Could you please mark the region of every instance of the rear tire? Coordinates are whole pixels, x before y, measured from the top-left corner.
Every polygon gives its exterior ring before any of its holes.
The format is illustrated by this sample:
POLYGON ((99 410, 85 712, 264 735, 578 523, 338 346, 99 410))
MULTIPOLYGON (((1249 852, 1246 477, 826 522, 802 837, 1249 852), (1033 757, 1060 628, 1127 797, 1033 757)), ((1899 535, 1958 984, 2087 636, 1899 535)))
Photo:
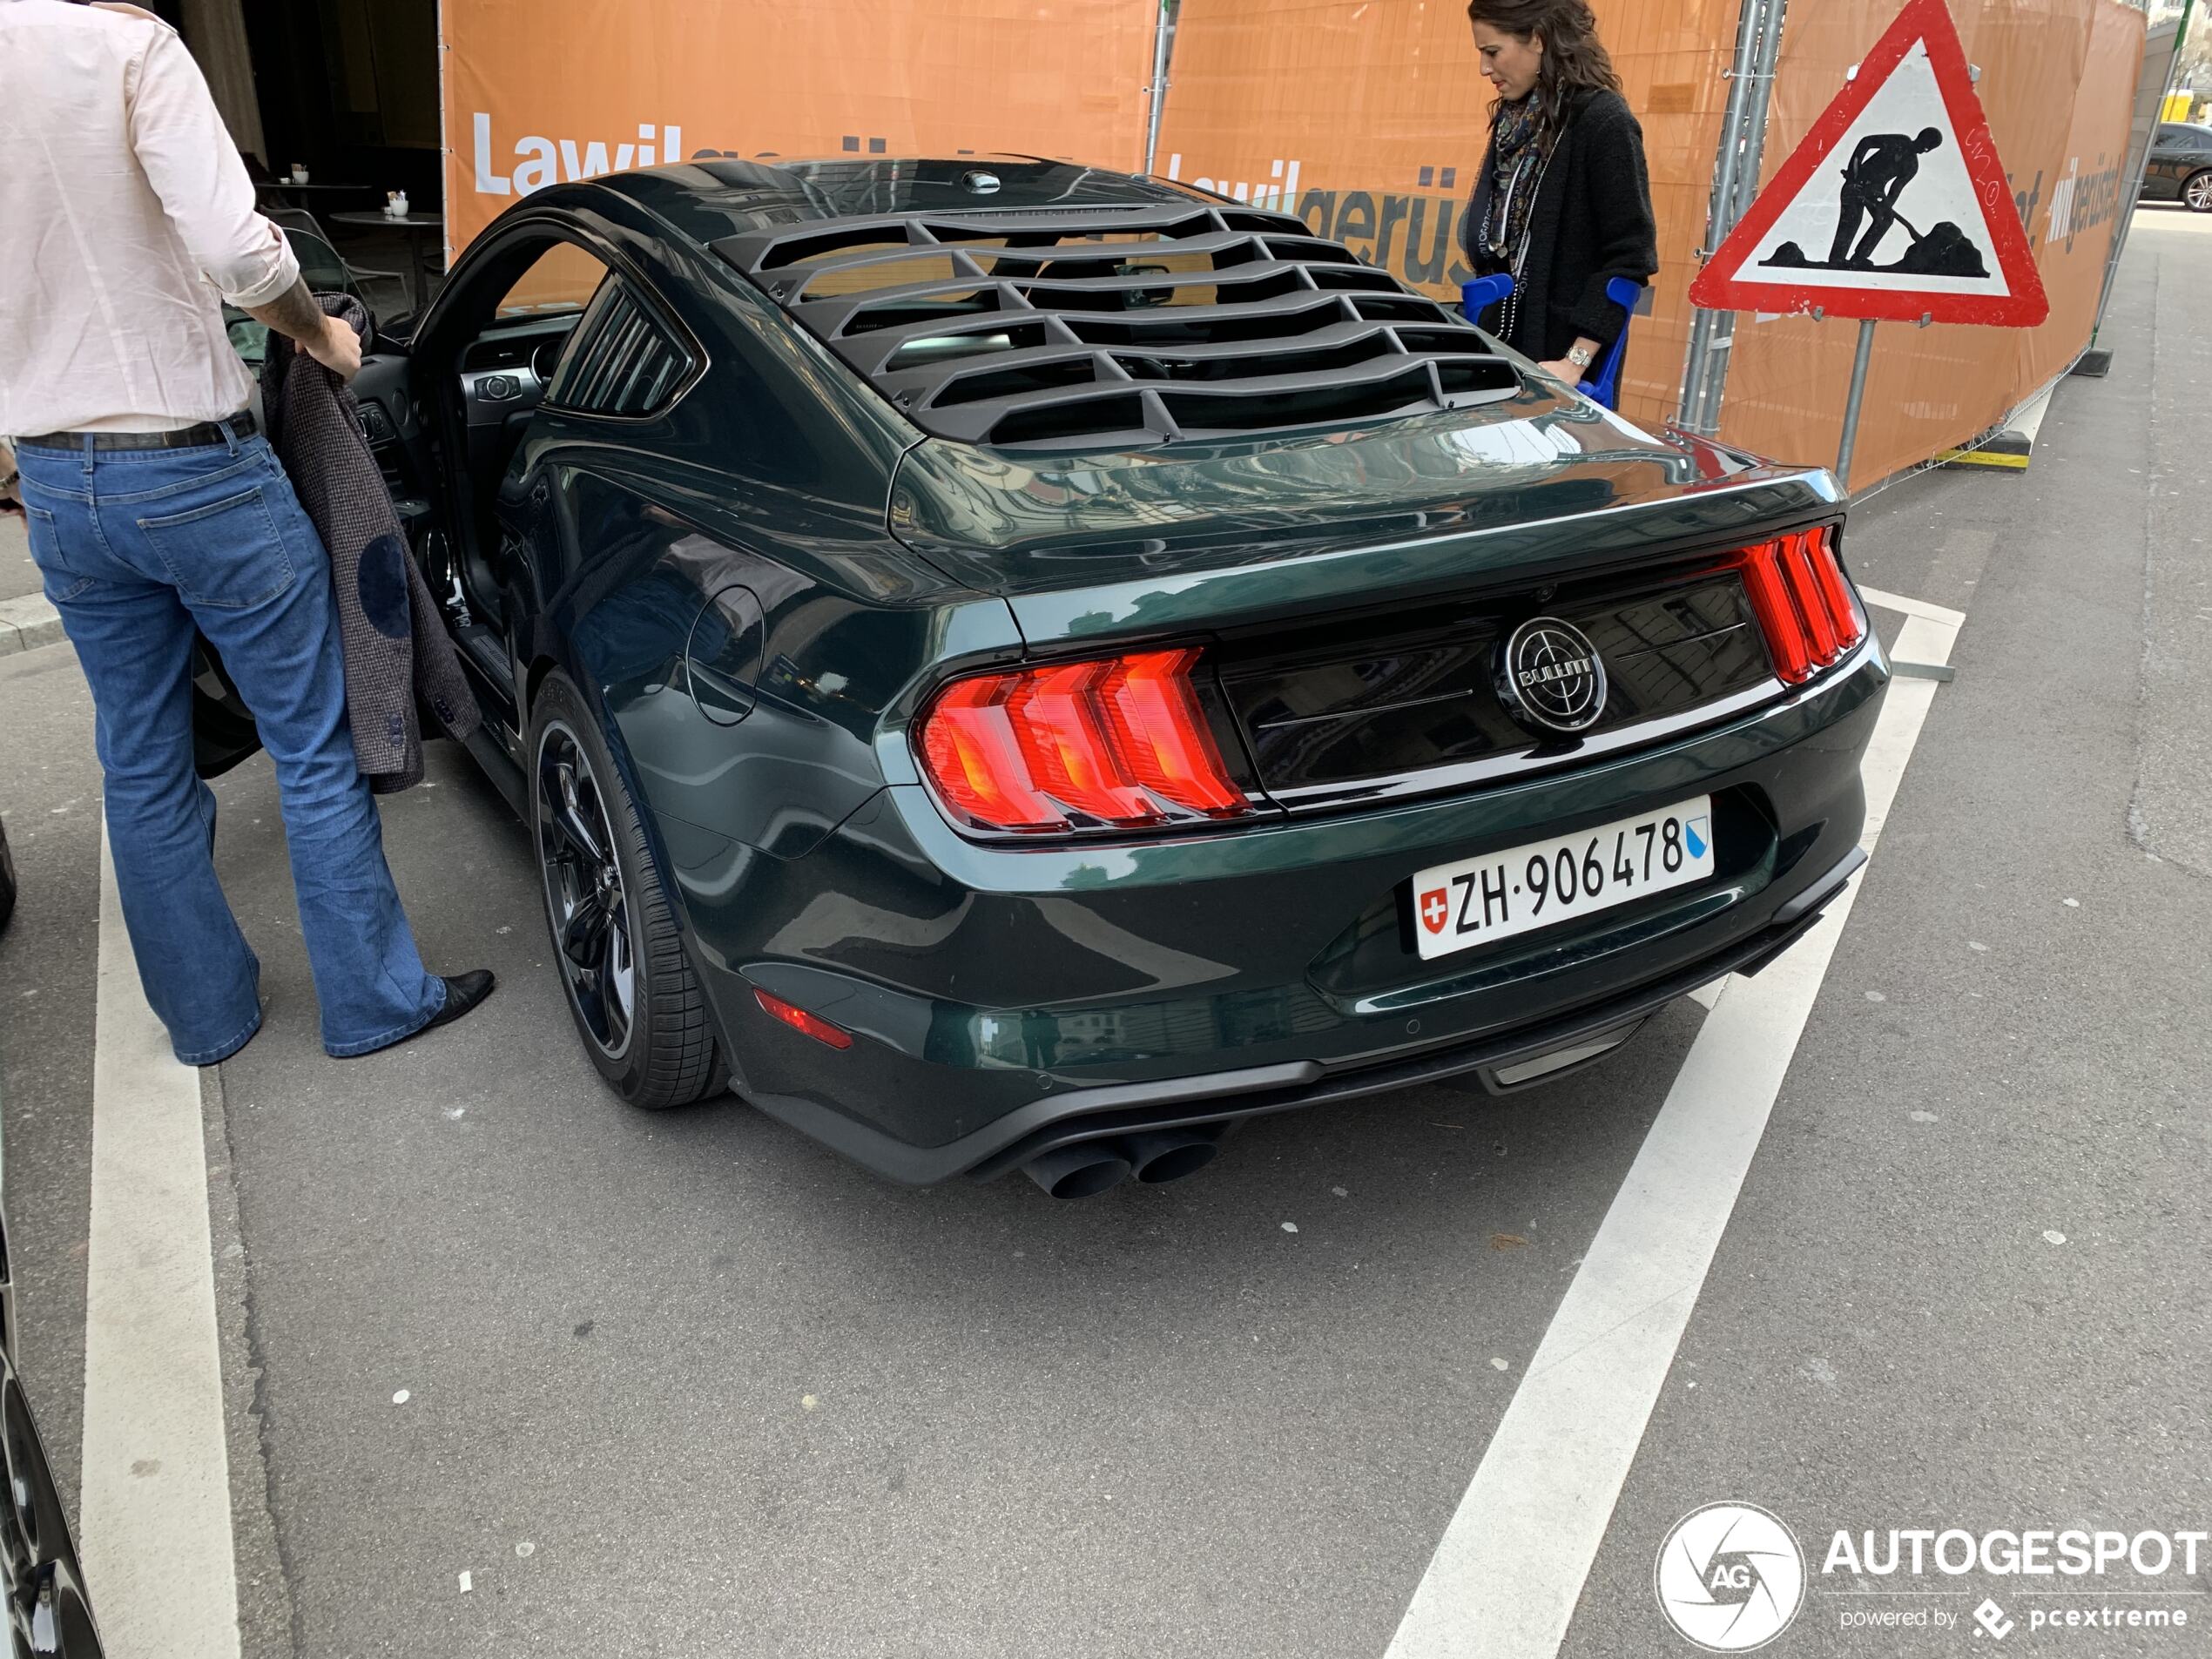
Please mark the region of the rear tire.
POLYGON ((2183 184, 2180 193, 2181 199, 2190 210, 2198 212, 2212 212, 2212 170, 2205 170, 2192 175, 2183 184))
POLYGON ((4 928, 13 912, 17 897, 17 882, 15 869, 3 825, 0 825, 0 928, 4 928))
POLYGON ((582 694, 564 672, 548 675, 533 702, 529 746, 531 820, 552 947, 573 1021, 596 1069, 628 1104, 658 1110, 691 1103, 727 1086, 704 992, 685 953, 670 900, 655 867, 643 822, 582 694))

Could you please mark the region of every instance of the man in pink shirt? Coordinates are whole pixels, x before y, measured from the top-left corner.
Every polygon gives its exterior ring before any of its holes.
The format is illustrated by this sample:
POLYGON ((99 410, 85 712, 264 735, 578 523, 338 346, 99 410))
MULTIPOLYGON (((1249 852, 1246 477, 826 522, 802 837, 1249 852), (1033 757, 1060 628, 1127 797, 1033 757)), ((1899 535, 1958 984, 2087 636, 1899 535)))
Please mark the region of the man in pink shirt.
POLYGON ((442 978, 425 971, 382 853, 379 817, 350 745, 329 562, 247 410, 252 381, 227 340, 220 304, 228 300, 345 378, 359 370, 360 340, 316 304, 283 237, 254 210, 253 187, 198 69, 172 30, 143 12, 55 0, 0 1, 0 431, 13 442, 32 553, 92 689, 118 892, 146 994, 185 1064, 211 1064, 235 1053, 260 1028, 259 967, 218 885, 212 860, 214 795, 194 774, 190 670, 195 626, 213 644, 251 708, 276 770, 303 933, 314 975, 325 1050, 341 1058, 372 1052, 467 1013, 492 989, 488 970, 442 978))

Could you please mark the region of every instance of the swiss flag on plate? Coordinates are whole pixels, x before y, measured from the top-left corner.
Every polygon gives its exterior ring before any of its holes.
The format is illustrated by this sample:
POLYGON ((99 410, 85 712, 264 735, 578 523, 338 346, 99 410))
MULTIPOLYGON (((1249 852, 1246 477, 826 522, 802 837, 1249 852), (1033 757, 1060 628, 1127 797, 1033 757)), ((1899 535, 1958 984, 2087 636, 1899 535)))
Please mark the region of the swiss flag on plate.
POLYGON ((1420 895, 1417 909, 1423 926, 1430 934, 1441 934, 1448 921, 1450 907, 1447 890, 1442 888, 1427 890, 1420 895))

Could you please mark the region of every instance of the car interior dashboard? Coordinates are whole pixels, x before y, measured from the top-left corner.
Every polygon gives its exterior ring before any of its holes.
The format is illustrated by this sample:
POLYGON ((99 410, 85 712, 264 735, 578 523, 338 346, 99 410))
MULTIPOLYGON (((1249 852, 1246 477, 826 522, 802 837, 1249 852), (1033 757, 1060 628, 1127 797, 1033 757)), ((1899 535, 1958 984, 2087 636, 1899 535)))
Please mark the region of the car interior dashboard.
POLYGON ((542 398, 581 313, 571 311, 556 315, 499 322, 476 337, 461 354, 460 381, 472 450, 476 447, 474 435, 477 430, 522 425, 542 398))

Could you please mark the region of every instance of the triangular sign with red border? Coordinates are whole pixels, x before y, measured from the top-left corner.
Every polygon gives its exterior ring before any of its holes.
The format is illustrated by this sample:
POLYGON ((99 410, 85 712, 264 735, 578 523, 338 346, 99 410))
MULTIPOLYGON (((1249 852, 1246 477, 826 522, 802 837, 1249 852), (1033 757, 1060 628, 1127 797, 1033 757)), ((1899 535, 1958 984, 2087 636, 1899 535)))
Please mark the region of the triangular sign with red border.
POLYGON ((1841 318, 2031 327, 2045 320, 2048 301, 1946 0, 1910 0, 1850 82, 1808 132, 1690 286, 1692 303, 1708 308, 1797 314, 1815 309, 1841 318))

